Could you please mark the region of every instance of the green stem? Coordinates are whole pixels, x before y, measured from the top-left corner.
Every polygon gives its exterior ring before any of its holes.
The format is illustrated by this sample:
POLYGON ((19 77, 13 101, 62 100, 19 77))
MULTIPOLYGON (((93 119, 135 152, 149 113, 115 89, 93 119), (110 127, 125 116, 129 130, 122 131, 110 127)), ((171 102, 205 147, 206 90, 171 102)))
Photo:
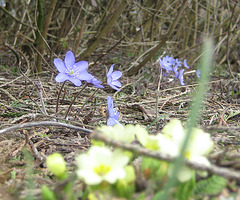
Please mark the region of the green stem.
POLYGON ((168 199, 169 194, 168 196, 169 191, 176 183, 177 178, 176 178, 179 171, 179 170, 183 164, 184 160, 184 153, 187 147, 187 145, 191 135, 192 129, 196 124, 199 117, 199 111, 201 110, 205 96, 208 86, 209 76, 211 68, 213 56, 213 44, 212 40, 208 39, 204 41, 204 50, 203 55, 200 62, 201 70, 201 75, 198 88, 189 114, 188 116, 187 133, 186 137, 185 137, 181 151, 179 156, 175 161, 173 164, 173 170, 170 178, 165 187, 163 190, 164 192, 162 197, 161 195, 161 199, 168 199))

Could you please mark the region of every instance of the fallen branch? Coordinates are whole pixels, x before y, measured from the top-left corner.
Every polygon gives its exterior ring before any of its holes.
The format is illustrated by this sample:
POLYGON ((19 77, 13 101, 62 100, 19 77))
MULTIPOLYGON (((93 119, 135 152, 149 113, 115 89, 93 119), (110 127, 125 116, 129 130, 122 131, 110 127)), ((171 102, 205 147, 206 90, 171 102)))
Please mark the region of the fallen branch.
MULTIPOLYGON (((11 126, 0 130, 0 134, 15 130, 32 127, 39 126, 59 126, 89 133, 91 133, 91 138, 105 142, 105 143, 122 149, 131 151, 131 152, 145 156, 151 157, 159 160, 163 160, 169 162, 173 162, 175 158, 171 156, 157 152, 151 151, 145 148, 143 148, 137 145, 131 144, 125 144, 121 142, 115 141, 112 140, 99 133, 98 131, 94 131, 69 124, 62 123, 60 122, 44 121, 40 121, 38 122, 32 122, 21 124, 11 126)), ((185 163, 190 167, 196 170, 203 171, 207 171, 214 174, 224 177, 228 179, 240 181, 240 172, 237 171, 224 168, 213 165, 208 166, 186 160, 185 159, 185 163)))
POLYGON ((36 122, 31 122, 20 124, 15 125, 5 128, 4 128, 0 130, 0 134, 1 134, 12 131, 16 130, 21 129, 32 127, 41 126, 59 126, 67 128, 74 129, 80 131, 82 131, 86 133, 90 133, 93 131, 88 129, 87 129, 76 126, 69 124, 59 122, 47 121, 40 121, 36 122))
MULTIPOLYGON (((108 138, 96 131, 91 132, 91 137, 97 140, 100 140, 110 145, 126 150, 145 156, 154 158, 159 160, 163 160, 168 162, 172 162, 176 159, 174 157, 158 152, 151 151, 145 148, 140 147, 137 145, 127 144, 121 143, 123 142, 114 141, 108 138)), ((208 166, 204 165, 194 162, 187 160, 183 161, 190 167, 196 170, 202 171, 206 171, 232 180, 236 180, 240 181, 240 172, 232 170, 231 170, 213 165, 208 166)))

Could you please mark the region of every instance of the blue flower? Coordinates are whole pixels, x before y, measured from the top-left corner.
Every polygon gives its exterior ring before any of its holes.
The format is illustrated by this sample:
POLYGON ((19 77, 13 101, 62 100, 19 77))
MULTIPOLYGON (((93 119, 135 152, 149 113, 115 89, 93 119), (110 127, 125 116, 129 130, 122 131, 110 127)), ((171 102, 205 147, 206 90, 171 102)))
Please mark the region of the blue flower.
POLYGON ((119 113, 118 111, 114 109, 114 104, 113 100, 109 95, 107 98, 107 102, 109 117, 107 121, 107 125, 110 126, 114 126, 116 124, 120 124, 118 120, 119 118, 119 113))
POLYGON ((167 56, 162 58, 159 58, 160 68, 165 69, 162 72, 163 75, 166 76, 171 72, 169 71, 173 71, 175 78, 178 78, 180 82, 181 85, 185 85, 184 80, 184 76, 183 74, 185 70, 181 68, 183 67, 182 66, 189 69, 189 66, 187 64, 187 59, 184 59, 183 64, 182 63, 182 62, 177 59, 179 58, 174 59, 173 57, 167 56))
POLYGON ((54 64, 57 69, 60 73, 55 77, 56 82, 62 82, 67 81, 67 80, 71 82, 76 86, 81 86, 82 84, 81 80, 89 81, 94 77, 89 73, 87 71, 88 66, 88 62, 86 61, 82 61, 75 63, 75 59, 74 54, 70 51, 69 50, 66 54, 64 62, 60 59, 56 58, 54 60, 54 64))
POLYGON ((120 89, 122 85, 118 79, 122 76, 122 72, 118 71, 113 72, 114 64, 110 67, 110 68, 107 74, 107 81, 108 85, 112 87, 114 89, 120 91, 120 89))
POLYGON ((182 63, 181 65, 181 61, 180 61, 176 58, 174 61, 174 66, 179 67, 181 67, 182 63))
POLYGON ((87 80, 87 82, 93 84, 95 88, 96 87, 99 88, 103 88, 105 87, 100 84, 103 83, 96 78, 94 76, 91 80, 87 80))
POLYGON ((174 75, 176 79, 179 75, 178 68, 178 66, 174 66, 173 69, 174 75))
POLYGON ((184 78, 183 74, 185 70, 184 69, 180 69, 178 77, 179 81, 181 85, 185 85, 184 82, 184 78))
POLYGON ((201 74, 200 70, 199 68, 196 72, 197 77, 200 78, 201 74))
POLYGON ((187 64, 187 59, 184 59, 184 60, 183 64, 185 68, 189 69, 189 66, 187 64))
POLYGON ((171 72, 173 69, 173 67, 172 67, 174 64, 175 59, 171 58, 173 57, 167 56, 165 57, 162 58, 164 59, 159 58, 160 66, 164 69, 165 69, 168 74, 170 70, 171 72))

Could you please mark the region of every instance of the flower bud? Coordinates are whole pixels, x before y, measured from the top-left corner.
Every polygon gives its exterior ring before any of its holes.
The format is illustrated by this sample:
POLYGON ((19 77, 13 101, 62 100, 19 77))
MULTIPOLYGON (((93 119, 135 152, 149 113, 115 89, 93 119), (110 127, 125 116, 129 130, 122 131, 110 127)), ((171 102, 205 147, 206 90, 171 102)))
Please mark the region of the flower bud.
POLYGON ((55 175, 55 176, 60 177, 64 175, 66 171, 66 164, 64 159, 60 153, 53 153, 53 154, 48 156, 46 162, 48 170, 55 175))

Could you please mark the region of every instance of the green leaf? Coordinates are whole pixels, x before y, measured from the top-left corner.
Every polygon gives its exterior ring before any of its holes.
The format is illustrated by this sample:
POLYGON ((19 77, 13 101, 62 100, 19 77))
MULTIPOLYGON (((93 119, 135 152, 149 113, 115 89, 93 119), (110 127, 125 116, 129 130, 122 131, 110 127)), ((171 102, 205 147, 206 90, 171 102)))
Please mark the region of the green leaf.
POLYGON ((54 195, 53 191, 50 190, 46 185, 42 185, 41 190, 42 196, 42 200, 56 200, 55 193, 54 195))
POLYGON ((175 198, 179 200, 186 200, 190 199, 191 196, 193 192, 195 185, 195 176, 194 176, 188 181, 183 183, 178 186, 177 191, 175 195, 175 198))
POLYGON ((227 182, 228 181, 224 178, 219 176, 213 175, 209 178, 204 180, 202 180, 196 183, 196 187, 194 189, 194 195, 198 196, 215 195, 221 192, 224 187, 225 189, 227 182))

